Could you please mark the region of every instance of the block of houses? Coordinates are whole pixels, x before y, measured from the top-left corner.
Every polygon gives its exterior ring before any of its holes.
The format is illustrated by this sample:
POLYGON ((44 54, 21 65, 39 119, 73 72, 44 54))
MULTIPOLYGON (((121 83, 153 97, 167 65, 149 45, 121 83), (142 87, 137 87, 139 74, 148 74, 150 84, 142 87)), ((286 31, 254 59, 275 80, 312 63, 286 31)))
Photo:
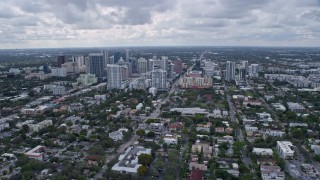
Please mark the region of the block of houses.
POLYGON ((207 143, 200 143, 198 140, 196 143, 192 145, 192 153, 198 153, 203 152, 204 157, 209 158, 211 158, 213 151, 213 147, 211 146, 207 143))
POLYGON ((284 180, 285 178, 285 173, 280 170, 282 169, 278 166, 273 166, 261 165, 260 167, 261 175, 262 179, 265 180, 272 180, 270 179, 279 180, 284 180))
POLYGON ((182 130, 184 126, 182 122, 176 122, 169 125, 169 131, 172 131, 170 132, 174 131, 178 132, 182 130))
POLYGON ((164 143, 170 145, 174 145, 178 144, 178 138, 175 136, 168 134, 167 133, 163 139, 164 143))
POLYGON ((123 135, 122 131, 116 131, 109 133, 109 137, 115 141, 119 141, 123 140, 123 135))
POLYGON ((231 144, 233 144, 234 140, 233 141, 233 136, 222 136, 224 137, 219 137, 217 138, 217 142, 218 144, 225 143, 225 142, 231 144))
POLYGON ((253 151, 252 152, 257 155, 264 156, 273 156, 273 152, 271 148, 253 148, 253 151))
POLYGON ((271 129, 266 129, 264 133, 265 137, 271 136, 272 137, 284 137, 285 136, 285 132, 281 130, 279 130, 273 129, 275 130, 271 129))
POLYGON ((164 129, 164 124, 162 123, 150 123, 148 127, 149 129, 150 130, 156 132, 162 132, 164 129))
POLYGON ((207 122, 206 124, 197 124, 196 130, 199 131, 203 131, 210 132, 211 122, 207 122))
POLYGON ((190 162, 189 165, 189 170, 194 170, 192 169, 197 170, 207 171, 207 166, 204 164, 200 164, 197 162, 190 162))
POLYGON ((224 133, 225 131, 224 127, 216 127, 215 130, 216 133, 224 133))

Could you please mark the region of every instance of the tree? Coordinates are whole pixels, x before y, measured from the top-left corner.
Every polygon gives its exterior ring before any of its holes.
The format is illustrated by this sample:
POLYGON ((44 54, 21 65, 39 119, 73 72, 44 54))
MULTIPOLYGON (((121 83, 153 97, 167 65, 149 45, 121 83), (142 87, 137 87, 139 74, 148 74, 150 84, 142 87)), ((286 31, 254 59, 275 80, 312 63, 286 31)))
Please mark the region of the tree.
POLYGON ((144 176, 145 175, 147 171, 147 167, 145 166, 140 166, 137 170, 139 175, 142 176, 144 176))
POLYGON ((154 138, 155 137, 155 133, 152 131, 151 131, 147 133, 147 137, 150 138, 154 138))
POLYGON ((145 136, 146 133, 145 132, 143 129, 140 129, 136 131, 136 134, 141 137, 141 136, 145 136))
POLYGON ((138 156, 138 162, 143 165, 145 166, 150 165, 153 159, 153 157, 151 155, 147 154, 142 154, 138 156))

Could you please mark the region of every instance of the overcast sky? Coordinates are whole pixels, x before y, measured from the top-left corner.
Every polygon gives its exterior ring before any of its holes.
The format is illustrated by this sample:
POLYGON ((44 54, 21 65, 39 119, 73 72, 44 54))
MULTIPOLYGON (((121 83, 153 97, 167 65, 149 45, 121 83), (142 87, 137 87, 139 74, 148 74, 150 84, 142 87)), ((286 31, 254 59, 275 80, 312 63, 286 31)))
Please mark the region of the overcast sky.
POLYGON ((113 46, 184 45, 195 45, 224 46, 229 45, 246 46, 250 45, 269 46, 320 46, 320 0, 0 0, 0 48, 29 48, 52 47, 104 47, 113 46))

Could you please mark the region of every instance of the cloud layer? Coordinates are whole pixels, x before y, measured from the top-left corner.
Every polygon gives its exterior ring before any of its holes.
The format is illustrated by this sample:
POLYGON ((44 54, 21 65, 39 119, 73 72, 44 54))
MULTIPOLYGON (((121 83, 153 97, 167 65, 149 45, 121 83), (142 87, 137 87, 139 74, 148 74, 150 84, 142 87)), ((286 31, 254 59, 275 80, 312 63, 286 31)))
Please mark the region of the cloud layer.
POLYGON ((1 0, 0 5, 0 48, 72 47, 109 46, 169 45, 244 45, 289 46, 320 46, 320 0, 314 0, 224 0, 141 0, 135 1, 125 0, 29 0, 1 0))

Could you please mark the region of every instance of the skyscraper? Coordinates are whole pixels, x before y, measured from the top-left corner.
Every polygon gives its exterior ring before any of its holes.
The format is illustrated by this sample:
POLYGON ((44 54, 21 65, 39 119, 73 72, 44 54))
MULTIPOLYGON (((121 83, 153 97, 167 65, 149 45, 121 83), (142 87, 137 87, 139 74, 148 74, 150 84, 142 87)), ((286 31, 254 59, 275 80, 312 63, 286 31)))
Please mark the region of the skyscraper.
POLYGON ((248 61, 241 61, 241 66, 243 66, 245 70, 244 69, 246 75, 247 74, 249 73, 248 61))
POLYGON ((66 61, 66 56, 62 55, 61 56, 57 56, 57 61, 58 67, 63 67, 61 65, 65 63, 66 61))
POLYGON ((107 88, 108 90, 115 89, 121 89, 122 74, 122 70, 120 65, 114 64, 108 64, 107 67, 107 80, 108 78, 107 88))
POLYGON ((130 56, 130 50, 128 49, 126 49, 126 62, 129 62, 130 56))
POLYGON ((102 51, 103 55, 103 56, 105 67, 104 67, 105 69, 107 64, 111 64, 109 61, 109 53, 107 49, 102 51))
POLYGON ((88 63, 86 64, 87 70, 88 73, 96 75, 97 78, 101 78, 105 76, 104 69, 105 65, 104 62, 103 53, 90 53, 88 59, 88 63))
POLYGON ((168 57, 166 56, 162 56, 161 61, 161 69, 167 71, 168 59, 168 57))
POLYGON ((249 67, 249 76, 252 77, 258 77, 259 76, 258 71, 259 73, 259 65, 257 64, 251 64, 249 67))
POLYGON ((179 59, 178 59, 173 62, 174 64, 174 70, 177 74, 181 74, 182 72, 182 61, 179 59))
POLYGON ((228 61, 227 60, 226 65, 225 80, 228 81, 236 80, 235 79, 235 62, 228 61))
POLYGON ((149 59, 148 62, 148 71, 153 71, 154 69, 155 64, 155 60, 151 59, 149 59))
POLYGON ((246 73, 246 69, 245 66, 240 65, 239 68, 239 80, 244 80, 245 78, 246 73))
POLYGON ((138 71, 141 75, 141 73, 146 73, 148 69, 147 63, 148 64, 146 59, 144 58, 139 58, 138 61, 138 71))
POLYGON ((158 89, 159 90, 167 90, 167 71, 165 71, 161 69, 156 69, 158 70, 153 70, 151 73, 151 87, 154 87, 158 89))
POLYGON ((114 56, 114 63, 116 63, 120 60, 121 56, 121 53, 119 52, 115 52, 113 56, 114 56))

